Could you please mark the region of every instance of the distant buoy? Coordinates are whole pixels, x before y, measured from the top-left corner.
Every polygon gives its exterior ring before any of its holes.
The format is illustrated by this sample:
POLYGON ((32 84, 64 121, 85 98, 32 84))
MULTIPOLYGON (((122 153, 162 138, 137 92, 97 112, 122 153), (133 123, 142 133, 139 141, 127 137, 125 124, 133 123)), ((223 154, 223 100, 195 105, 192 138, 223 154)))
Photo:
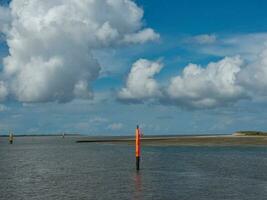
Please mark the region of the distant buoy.
POLYGON ((140 160, 141 146, 140 147, 141 143, 141 135, 140 131, 139 126, 137 126, 136 131, 136 170, 139 171, 140 167, 140 160))

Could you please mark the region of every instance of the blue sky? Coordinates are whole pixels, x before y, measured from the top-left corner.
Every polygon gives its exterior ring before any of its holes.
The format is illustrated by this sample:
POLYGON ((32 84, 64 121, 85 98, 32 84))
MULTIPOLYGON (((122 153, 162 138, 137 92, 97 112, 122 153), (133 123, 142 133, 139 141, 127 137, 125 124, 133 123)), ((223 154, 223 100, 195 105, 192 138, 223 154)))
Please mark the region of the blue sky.
POLYGON ((266 16, 265 7, 267 3, 263 0, 248 1, 236 0, 230 2, 228 1, 220 1, 220 2, 209 0, 198 1, 196 0, 181 0, 177 1, 173 0, 163 2, 159 0, 151 1, 145 1, 139 0, 138 3, 145 9, 145 18, 146 22, 161 33, 163 34, 177 36, 177 34, 195 34, 210 33, 214 32, 219 33, 235 33, 260 32, 265 31, 267 26, 265 22, 267 18, 266 16))
MULTIPOLYGON (((53 60, 54 62, 67 61, 62 75, 43 75, 35 71, 31 71, 37 64, 42 65, 42 60, 50 56, 53 50, 47 51, 45 45, 41 47, 33 45, 33 42, 41 43, 45 38, 32 40, 35 36, 31 28, 25 30, 29 31, 26 36, 21 33, 20 38, 16 38, 10 29, 23 30, 14 25, 5 25, 16 18, 0 13, 0 26, 7 26, 6 31, 0 27, 3 33, 0 42, 1 73, 0 77, 9 92, 2 99, 0 110, 0 134, 4 134, 11 130, 17 133, 57 133, 61 132, 78 133, 93 135, 126 135, 133 134, 136 124, 140 124, 145 134, 194 134, 231 133, 237 130, 266 130, 267 105, 265 87, 267 83, 263 80, 267 73, 265 62, 265 42, 267 45, 267 2, 262 0, 248 1, 219 1, 205 0, 201 1, 193 0, 171 0, 167 1, 153 0, 136 0, 136 5, 145 12, 141 19, 134 22, 143 24, 136 31, 131 28, 123 35, 125 44, 121 45, 121 41, 114 40, 107 44, 108 38, 101 44, 95 43, 85 37, 94 33, 89 30, 78 29, 73 31, 67 30, 76 41, 81 39, 88 42, 91 49, 87 54, 82 54, 87 49, 81 44, 72 43, 65 47, 64 38, 54 37, 52 41, 59 44, 53 47, 58 55, 62 56, 62 60, 53 60), (25 46, 36 47, 37 51, 25 48, 22 53, 14 42, 24 37, 25 46), (68 93, 72 78, 71 73, 81 79, 75 84, 80 90, 68 93), (94 94, 94 98, 90 98, 84 94, 84 76, 87 72, 92 74, 85 79, 89 86, 89 92, 94 94), (138 39, 133 35, 147 29, 154 30, 146 38, 138 39), (134 74, 135 67, 147 73, 145 69, 151 69, 151 74, 140 78, 134 74), (33 87, 36 79, 43 80, 42 84, 48 85, 41 94, 43 87, 38 88, 33 87), (75 55, 75 59, 80 56, 82 61, 76 63, 68 59, 68 55, 75 55), (24 60, 35 56, 35 52, 41 53, 36 56, 37 60, 27 62, 24 60), (20 60, 26 64, 22 67, 14 61, 20 60), (88 72, 83 65, 94 65, 88 72), (4 71, 13 69, 18 70, 10 74, 4 71), (189 79, 183 72, 184 68, 189 72, 189 79), (82 58, 92 55, 94 59, 88 60, 82 58), (101 69, 92 63, 95 59, 101 69), (10 51, 15 53, 7 60, 10 51), (139 60, 144 58, 148 66, 139 60), (30 80, 34 79, 31 85, 26 85, 30 80), (125 36, 131 39, 125 43, 125 36), (90 31, 83 36, 82 31, 90 31), (261 79, 256 84, 255 77, 261 79), (78 67, 82 74, 75 71, 78 67), (134 84, 140 80, 140 86, 134 84), (131 82, 131 77, 138 81, 131 82), (145 90, 146 86, 154 86, 145 90), (138 88, 145 91, 139 93, 138 88), (197 64, 190 67, 190 63, 197 64)), ((10 7, 15 10, 19 1, 14 0, 14 7, 10 6, 6 1, 0 1, 2 6, 2 12, 10 7)), ((127 20, 123 26, 136 27, 127 20)), ((65 23, 64 19, 55 16, 55 21, 60 20, 65 23)), ((97 18, 102 19, 101 12, 97 12, 97 18)), ((26 20, 23 25, 34 22, 26 20)), ((129 14, 129 19, 134 18, 134 14, 129 14)), ((111 26, 117 22, 110 21, 111 26)), ((116 15, 110 11, 110 16, 116 15)), ((31 11, 29 5, 27 12, 31 11)))

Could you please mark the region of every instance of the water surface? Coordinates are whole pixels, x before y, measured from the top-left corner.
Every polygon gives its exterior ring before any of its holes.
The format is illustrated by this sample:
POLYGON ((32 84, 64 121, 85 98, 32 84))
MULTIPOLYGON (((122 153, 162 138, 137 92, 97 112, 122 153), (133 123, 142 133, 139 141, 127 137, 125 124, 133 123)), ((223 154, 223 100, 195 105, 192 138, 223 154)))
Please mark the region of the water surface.
POLYGON ((121 144, 107 144, 85 143, 81 144, 75 143, 76 138, 72 137, 63 139, 59 137, 16 137, 13 145, 9 145, 6 138, 0 138, 0 199, 23 199, 27 200, 36 199, 46 200, 75 199, 163 199, 213 200, 217 199, 242 200, 265 199, 267 195, 267 148, 263 147, 155 147, 147 146, 142 148, 141 172, 135 173, 135 154, 133 146, 121 144))

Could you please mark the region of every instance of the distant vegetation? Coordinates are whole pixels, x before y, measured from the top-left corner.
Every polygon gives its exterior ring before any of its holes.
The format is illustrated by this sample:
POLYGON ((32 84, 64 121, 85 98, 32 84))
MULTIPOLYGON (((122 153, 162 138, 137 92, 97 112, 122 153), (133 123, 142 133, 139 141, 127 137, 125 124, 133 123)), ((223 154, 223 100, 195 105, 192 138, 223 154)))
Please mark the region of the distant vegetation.
POLYGON ((267 132, 259 131, 236 131, 238 132, 234 133, 234 135, 238 135, 251 136, 267 136, 267 132))

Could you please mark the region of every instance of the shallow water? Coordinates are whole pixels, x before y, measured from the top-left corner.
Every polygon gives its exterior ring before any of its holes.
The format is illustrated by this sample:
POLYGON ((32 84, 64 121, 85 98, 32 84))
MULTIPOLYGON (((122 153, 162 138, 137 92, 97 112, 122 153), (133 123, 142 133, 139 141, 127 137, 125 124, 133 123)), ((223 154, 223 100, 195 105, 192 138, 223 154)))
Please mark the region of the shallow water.
POLYGON ((79 144, 74 141, 78 138, 42 137, 22 137, 15 138, 15 142, 12 146, 7 143, 7 138, 0 138, 0 199, 23 199, 27 200, 34 199, 54 200, 67 199, 162 199, 215 200, 222 199, 241 200, 265 199, 267 195, 267 148, 261 147, 151 147, 147 146, 142 148, 141 172, 135 173, 135 154, 133 146, 118 144, 103 144, 87 143, 79 144))

